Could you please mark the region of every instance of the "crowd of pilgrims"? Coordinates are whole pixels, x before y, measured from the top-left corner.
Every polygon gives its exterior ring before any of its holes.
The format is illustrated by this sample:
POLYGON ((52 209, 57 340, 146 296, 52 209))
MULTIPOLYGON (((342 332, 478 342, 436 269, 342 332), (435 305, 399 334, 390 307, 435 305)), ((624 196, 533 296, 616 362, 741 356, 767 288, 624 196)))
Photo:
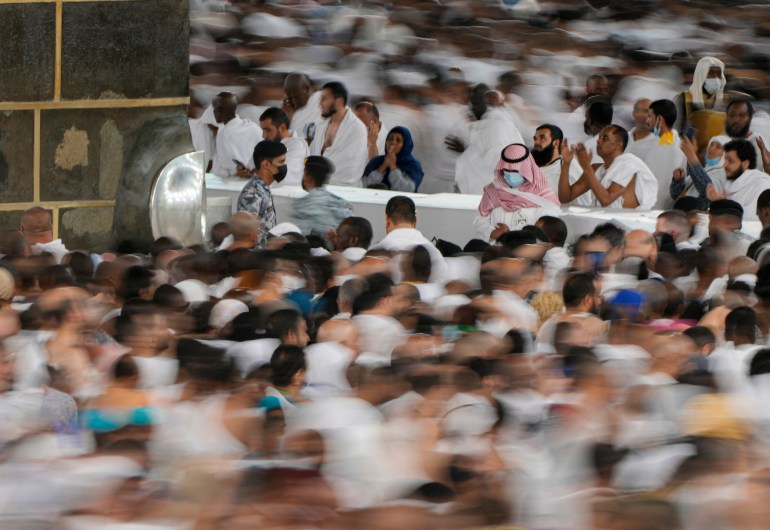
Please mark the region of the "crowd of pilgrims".
POLYGON ((768 117, 748 94, 728 91, 725 63, 708 55, 689 66, 687 84, 631 75, 625 87, 593 74, 573 107, 540 105, 553 91, 521 97, 518 73, 502 72, 496 85, 470 84, 463 69, 445 65, 425 92, 436 100, 416 110, 395 70, 382 100, 353 96, 338 80, 317 84, 305 73, 293 73, 259 105, 244 105, 228 90, 191 112, 193 141, 215 177, 244 179, 237 214, 212 227, 204 244, 186 247, 168 236, 148 242, 125 240, 114 251, 70 250, 55 236, 50 212, 38 207, 25 211, 20 225, 0 235, 0 529, 157 530, 513 528, 535 530, 751 530, 770 527, 770 347, 770 154, 757 130, 768 117), (413 198, 394 194, 377 219, 356 216, 347 202, 327 189, 327 184, 411 192, 456 192, 480 195, 475 240, 445 241, 420 232, 413 198), (654 233, 607 223, 577 234, 560 218, 564 205, 658 211, 654 233), (278 224, 270 189, 300 185, 307 191, 278 224), (763 225, 758 239, 744 232, 744 221, 763 225), (384 223, 385 238, 374 240, 374 224, 384 223))
MULTIPOLYGON (((115 253, 68 251, 52 234, 50 213, 38 207, 26 211, 19 230, 3 232, 0 277, 2 356, 0 386, 0 518, 3 528, 121 529, 372 528, 591 528, 596 529, 763 528, 768 518, 768 415, 765 401, 770 391, 770 265, 763 264, 767 244, 741 236, 741 207, 728 200, 715 201, 708 215, 673 210, 660 214, 655 234, 604 224, 567 246, 568 229, 559 217, 543 216, 533 224, 505 232, 492 243, 471 240, 463 250, 447 241, 430 242, 415 228, 417 211, 411 198, 395 195, 384 208, 387 236, 377 242, 369 219, 348 216, 325 239, 303 235, 292 224, 279 224, 262 239, 260 218, 246 211, 214 227, 206 244, 187 248, 165 236, 143 249, 138 241, 124 241, 115 253)), ((764 223, 770 216, 770 192, 762 193, 756 210, 764 223)))

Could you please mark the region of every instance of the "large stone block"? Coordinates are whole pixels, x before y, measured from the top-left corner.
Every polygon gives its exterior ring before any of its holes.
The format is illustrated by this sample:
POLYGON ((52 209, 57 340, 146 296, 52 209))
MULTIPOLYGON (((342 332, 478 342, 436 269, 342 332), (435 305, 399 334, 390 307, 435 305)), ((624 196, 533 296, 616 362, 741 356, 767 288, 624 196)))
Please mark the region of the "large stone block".
POLYGON ((0 111, 0 203, 30 202, 34 199, 33 180, 34 140, 34 111, 0 111))
POLYGON ((60 210, 59 235, 66 247, 71 250, 100 251, 109 250, 110 240, 109 229, 113 223, 114 207, 81 207, 79 208, 67 208, 60 210))
MULTIPOLYGON (((41 127, 44 132, 41 148, 41 199, 50 201, 71 200, 115 200, 120 180, 135 142, 145 140, 136 134, 149 124, 162 119, 172 118, 181 135, 187 135, 188 151, 192 150, 188 128, 186 124, 186 108, 179 106, 173 107, 117 109, 50 110, 42 112, 41 127)), ((163 144, 153 144, 152 152, 163 164, 174 157, 166 155, 163 144)))
POLYGON ((54 91, 55 20, 55 5, 51 3, 39 4, 24 3, 20 4, 0 4, 0 80, 0 101, 36 101, 52 99, 54 91))
POLYGON ((18 211, 0 211, 0 231, 11 230, 19 230, 20 228, 21 217, 23 213, 23 209, 18 211))
POLYGON ((169 97, 179 97, 188 95, 189 33, 188 0, 127 0, 123 1, 65 3, 63 8, 62 75, 62 99, 83 99, 169 97))

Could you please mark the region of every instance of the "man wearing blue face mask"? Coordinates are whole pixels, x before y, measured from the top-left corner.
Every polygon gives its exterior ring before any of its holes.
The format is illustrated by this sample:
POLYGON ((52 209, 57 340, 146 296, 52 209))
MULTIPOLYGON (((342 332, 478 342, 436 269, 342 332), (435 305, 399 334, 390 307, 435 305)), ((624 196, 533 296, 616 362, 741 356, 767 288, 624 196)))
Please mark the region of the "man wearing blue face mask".
POLYGON ((518 143, 507 146, 502 152, 500 160, 495 170, 493 180, 484 187, 482 198, 479 205, 479 214, 474 221, 474 227, 483 238, 492 242, 501 235, 511 230, 517 230, 523 226, 533 224, 544 215, 559 215, 559 203, 555 193, 528 150, 523 144, 518 143))

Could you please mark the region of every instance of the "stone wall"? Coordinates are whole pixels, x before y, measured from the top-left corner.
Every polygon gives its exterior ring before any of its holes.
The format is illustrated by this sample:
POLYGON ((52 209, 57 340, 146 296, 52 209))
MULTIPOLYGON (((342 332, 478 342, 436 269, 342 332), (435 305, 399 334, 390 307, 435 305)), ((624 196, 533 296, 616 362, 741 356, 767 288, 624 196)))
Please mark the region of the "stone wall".
POLYGON ((150 238, 147 202, 153 177, 169 160, 192 149, 187 123, 189 31, 188 0, 0 0, 0 119, 0 230, 18 227, 21 211, 33 205, 41 205, 53 211, 55 237, 61 237, 68 248, 104 250, 123 238, 150 238))

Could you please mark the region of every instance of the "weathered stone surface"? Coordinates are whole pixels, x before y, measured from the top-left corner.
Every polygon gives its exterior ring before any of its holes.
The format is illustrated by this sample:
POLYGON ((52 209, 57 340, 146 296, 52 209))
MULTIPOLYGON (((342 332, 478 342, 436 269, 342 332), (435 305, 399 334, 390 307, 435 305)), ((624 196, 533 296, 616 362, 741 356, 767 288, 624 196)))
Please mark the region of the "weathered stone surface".
POLYGON ((171 160, 177 156, 193 151, 185 108, 179 108, 175 114, 149 122, 125 138, 126 148, 126 164, 116 198, 115 219, 113 225, 112 242, 117 243, 125 239, 133 239, 141 241, 152 241, 152 234, 149 215, 149 196, 152 184, 159 171, 171 160))
POLYGON ((114 209, 110 207, 80 207, 60 210, 59 235, 66 247, 71 250, 102 251, 108 250, 110 241, 109 228, 112 224, 114 209))
MULTIPOLYGON (((187 116, 184 107, 164 107, 158 108, 59 110, 42 111, 41 127, 44 132, 41 147, 41 200, 114 200, 127 155, 133 148, 133 144, 138 138, 136 133, 149 123, 172 116, 178 118, 187 116)), ((162 144, 155 144, 153 153, 163 160, 165 148, 162 144)), ((189 143, 189 128, 176 118, 175 123, 187 137, 189 143)), ((193 149, 190 143, 188 151, 193 149)))
POLYGON ((62 99, 83 99, 169 97, 187 96, 188 92, 189 34, 188 0, 136 0, 132 1, 89 2, 65 3, 63 8, 62 75, 62 99))
POLYGON ((23 202, 33 201, 34 119, 33 111, 0 111, 0 202, 4 203, 23 202))
POLYGON ((0 73, 0 101, 36 101, 52 99, 54 91, 55 17, 55 4, 0 4, 0 73))
POLYGON ((18 211, 0 211, 0 231, 11 230, 18 230, 20 226, 21 217, 23 213, 23 209, 18 211))

